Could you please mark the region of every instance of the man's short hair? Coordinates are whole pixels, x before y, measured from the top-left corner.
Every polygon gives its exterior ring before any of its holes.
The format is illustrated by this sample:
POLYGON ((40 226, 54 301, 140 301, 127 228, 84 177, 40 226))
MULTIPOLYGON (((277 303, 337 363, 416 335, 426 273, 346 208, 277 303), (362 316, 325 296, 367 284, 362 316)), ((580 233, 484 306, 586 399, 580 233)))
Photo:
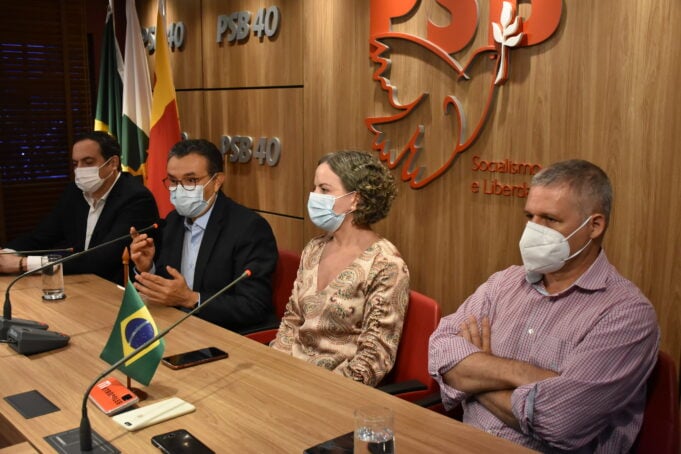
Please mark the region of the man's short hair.
POLYGON ((224 171, 224 162, 222 153, 219 150, 212 142, 204 139, 190 139, 186 140, 183 140, 175 144, 171 149, 168 155, 168 160, 173 157, 181 158, 193 153, 205 157, 208 162, 208 172, 212 175, 218 172, 224 171))
POLYGON ((574 159, 555 163, 543 169, 532 178, 531 186, 550 186, 567 185, 577 197, 577 203, 585 216, 595 212, 603 213, 608 224, 611 211, 613 196, 612 186, 607 175, 601 168, 586 160, 574 159))
MULTIPOLYGON (((91 140, 99 144, 100 152, 105 161, 109 160, 113 156, 121 157, 121 149, 120 145, 116 139, 108 133, 103 131, 92 131, 79 136, 73 144, 86 140, 91 140)), ((119 171, 121 167, 119 158, 119 171)))

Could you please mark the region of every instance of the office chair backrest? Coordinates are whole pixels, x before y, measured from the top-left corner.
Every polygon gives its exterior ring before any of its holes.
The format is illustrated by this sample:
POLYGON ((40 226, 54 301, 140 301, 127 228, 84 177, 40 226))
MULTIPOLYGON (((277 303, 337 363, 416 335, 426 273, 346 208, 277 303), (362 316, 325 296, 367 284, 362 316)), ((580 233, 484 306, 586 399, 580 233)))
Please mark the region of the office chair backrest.
POLYGON ((633 452, 639 453, 674 454, 680 454, 681 436, 679 413, 679 404, 678 387, 675 366, 671 356, 660 350, 657 362, 647 382, 647 397, 642 427, 637 438, 633 452))
POLYGON ((395 394, 404 399, 413 401, 439 391, 437 385, 428 372, 428 358, 429 338, 437 327, 441 317, 441 310, 436 300, 413 290, 410 293, 409 304, 394 367, 382 384, 389 384, 405 382, 416 379, 426 386, 427 390, 395 394))
POLYGON ((272 286, 272 297, 276 315, 280 319, 283 317, 287 303, 291 295, 294 283, 296 278, 300 260, 300 255, 292 251, 279 249, 279 257, 273 277, 272 286))
POLYGON ((272 301, 275 311, 275 316, 276 320, 269 320, 262 324, 248 331, 242 333, 247 337, 260 343, 267 344, 275 338, 281 320, 284 314, 287 303, 291 295, 300 262, 300 255, 292 251, 279 249, 278 253, 279 255, 275 270, 272 277, 272 301))

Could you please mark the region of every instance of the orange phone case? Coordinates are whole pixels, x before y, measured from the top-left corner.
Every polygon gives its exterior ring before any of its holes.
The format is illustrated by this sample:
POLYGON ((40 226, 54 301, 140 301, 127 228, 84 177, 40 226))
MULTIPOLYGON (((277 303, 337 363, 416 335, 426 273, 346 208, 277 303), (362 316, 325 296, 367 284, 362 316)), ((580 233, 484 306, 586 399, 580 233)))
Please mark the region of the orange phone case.
POLYGON ((90 392, 89 397, 98 407, 102 411, 108 415, 113 415, 135 404, 139 401, 138 397, 118 380, 113 377, 108 377, 97 384, 90 392))

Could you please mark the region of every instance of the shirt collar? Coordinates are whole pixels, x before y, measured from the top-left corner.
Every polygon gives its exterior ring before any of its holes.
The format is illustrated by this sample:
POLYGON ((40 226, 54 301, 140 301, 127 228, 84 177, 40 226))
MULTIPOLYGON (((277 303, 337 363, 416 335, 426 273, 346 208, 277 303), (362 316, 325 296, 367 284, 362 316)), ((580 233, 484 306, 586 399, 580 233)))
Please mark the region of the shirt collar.
POLYGON ((603 249, 601 249, 597 258, 587 271, 581 275, 573 285, 584 289, 593 291, 606 288, 606 282, 608 274, 607 271, 610 265, 603 249))
POLYGON ((83 195, 86 201, 91 208, 96 208, 105 202, 108 196, 120 177, 121 177, 122 172, 117 172, 117 174, 114 182, 106 193, 101 196, 96 202, 90 195, 83 192, 83 195))
POLYGON ((211 214, 215 206, 215 201, 206 212, 202 215, 192 222, 190 218, 186 217, 184 219, 184 223, 185 229, 190 231, 195 227, 200 229, 205 230, 211 214))
POLYGON ((525 279, 533 288, 543 295, 548 296, 558 296, 576 287, 586 290, 594 291, 606 288, 606 280, 608 275, 607 270, 610 265, 605 253, 602 248, 593 264, 571 285, 566 289, 554 295, 550 295, 544 287, 542 279, 543 275, 536 273, 527 273, 525 279))

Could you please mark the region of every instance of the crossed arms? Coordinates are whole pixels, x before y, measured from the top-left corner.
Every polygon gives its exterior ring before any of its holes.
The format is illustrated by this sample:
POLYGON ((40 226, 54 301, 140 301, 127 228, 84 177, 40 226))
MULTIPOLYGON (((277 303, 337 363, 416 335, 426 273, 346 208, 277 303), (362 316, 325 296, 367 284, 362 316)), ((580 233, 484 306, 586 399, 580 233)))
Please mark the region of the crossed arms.
POLYGON ((473 316, 469 316, 459 327, 461 336, 480 350, 480 352, 469 355, 452 368, 442 375, 444 380, 451 387, 468 394, 472 394, 489 411, 507 425, 519 431, 520 426, 512 411, 511 396, 513 390, 518 387, 549 378, 559 376, 556 372, 538 367, 526 362, 498 357, 493 355, 491 351, 490 323, 488 317, 483 317, 479 329, 477 319, 473 316))
POLYGON ((540 441, 558 449, 575 450, 601 437, 606 441, 618 424, 632 424, 633 429, 642 415, 646 380, 655 363, 659 339, 656 317, 651 305, 633 286, 623 284, 608 291, 576 290, 558 300, 545 299, 536 292, 507 284, 520 272, 512 270, 494 274, 454 314, 444 317, 430 341, 429 372, 441 385, 443 403, 449 408, 466 400, 466 413, 477 418, 469 422, 484 424, 479 418, 486 412, 523 437, 540 441))

